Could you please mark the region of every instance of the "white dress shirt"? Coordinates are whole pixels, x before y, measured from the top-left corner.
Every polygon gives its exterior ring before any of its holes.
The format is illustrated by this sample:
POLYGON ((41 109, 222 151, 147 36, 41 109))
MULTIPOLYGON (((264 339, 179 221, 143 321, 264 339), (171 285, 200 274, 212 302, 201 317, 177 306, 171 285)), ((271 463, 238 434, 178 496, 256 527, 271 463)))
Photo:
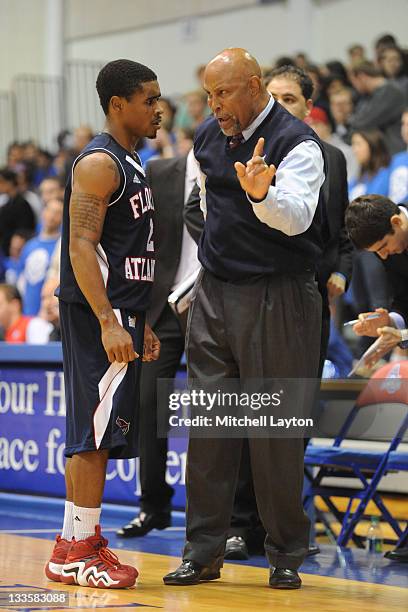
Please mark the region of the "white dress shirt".
MULTIPOLYGON (((178 268, 172 285, 171 292, 175 291, 190 275, 201 267, 197 255, 198 248, 183 222, 183 233, 180 260, 178 268)), ((191 192, 198 179, 198 173, 192 148, 186 160, 185 184, 184 197, 184 203, 186 203, 191 192)))
MULTIPOLYGON (((310 140, 305 140, 293 148, 281 162, 276 173, 275 186, 270 186, 267 195, 263 201, 255 203, 247 196, 252 206, 254 213, 261 222, 290 236, 305 232, 311 225, 318 203, 320 189, 324 181, 324 168, 323 155, 318 144, 310 140)), ((249 139, 271 110, 275 102, 271 95, 269 101, 264 109, 248 127, 242 133, 245 141, 249 139)), ((206 217, 205 175, 201 171, 200 184, 200 205, 204 215, 206 217)))

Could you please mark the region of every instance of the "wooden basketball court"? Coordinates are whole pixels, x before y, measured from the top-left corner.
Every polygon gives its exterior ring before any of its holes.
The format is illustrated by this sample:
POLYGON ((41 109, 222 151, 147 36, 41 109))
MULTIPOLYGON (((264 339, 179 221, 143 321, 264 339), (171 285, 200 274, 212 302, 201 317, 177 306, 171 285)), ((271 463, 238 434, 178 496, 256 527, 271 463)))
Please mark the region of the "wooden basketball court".
MULTIPOLYGON (((123 550, 116 550, 122 562, 136 565, 141 573, 135 588, 124 590, 107 590, 68 586, 50 582, 45 577, 43 567, 52 548, 52 541, 13 534, 0 533, 0 591, 10 590, 20 592, 38 590, 63 591, 69 593, 69 607, 81 610, 96 608, 106 611, 131 608, 160 609, 176 612, 239 610, 254 611, 259 609, 289 610, 293 612, 317 611, 332 612, 360 612, 364 609, 374 612, 408 609, 408 592, 406 588, 302 573, 303 587, 296 591, 279 591, 268 588, 268 569, 230 563, 223 567, 221 580, 189 587, 165 587, 162 582, 162 576, 177 566, 179 559, 171 556, 123 550)), ((30 607, 5 607, 3 602, 1 610, 54 610, 67 609, 66 604, 61 608, 34 604, 30 607)))

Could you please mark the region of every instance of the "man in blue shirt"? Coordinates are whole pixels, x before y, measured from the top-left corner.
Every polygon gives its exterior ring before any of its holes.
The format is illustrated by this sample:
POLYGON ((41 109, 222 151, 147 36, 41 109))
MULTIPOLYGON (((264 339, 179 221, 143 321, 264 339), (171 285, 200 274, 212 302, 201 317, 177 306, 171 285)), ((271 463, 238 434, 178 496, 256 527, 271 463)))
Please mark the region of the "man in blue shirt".
POLYGON ((20 259, 18 284, 23 294, 23 313, 27 315, 37 315, 40 309, 41 301, 41 291, 55 246, 60 234, 62 218, 63 204, 62 200, 57 199, 53 199, 44 206, 41 217, 42 221, 42 226, 41 233, 27 242, 23 248, 20 259))

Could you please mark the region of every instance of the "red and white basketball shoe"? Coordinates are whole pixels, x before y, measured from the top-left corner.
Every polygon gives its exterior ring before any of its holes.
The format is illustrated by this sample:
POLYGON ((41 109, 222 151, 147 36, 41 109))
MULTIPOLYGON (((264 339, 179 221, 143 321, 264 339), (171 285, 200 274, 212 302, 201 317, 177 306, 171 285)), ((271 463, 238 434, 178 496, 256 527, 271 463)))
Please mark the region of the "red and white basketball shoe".
POLYGON ((89 537, 83 540, 73 541, 62 569, 61 574, 61 581, 65 584, 76 584, 81 586, 85 586, 101 588, 121 588, 130 587, 134 585, 139 572, 134 567, 121 564, 118 558, 112 551, 107 548, 108 541, 101 534, 101 529, 99 525, 95 525, 95 535, 89 537))
POLYGON ((62 538, 60 535, 57 535, 52 555, 45 567, 45 573, 48 579, 53 581, 60 582, 61 580, 61 571, 64 564, 70 547, 72 542, 62 538))

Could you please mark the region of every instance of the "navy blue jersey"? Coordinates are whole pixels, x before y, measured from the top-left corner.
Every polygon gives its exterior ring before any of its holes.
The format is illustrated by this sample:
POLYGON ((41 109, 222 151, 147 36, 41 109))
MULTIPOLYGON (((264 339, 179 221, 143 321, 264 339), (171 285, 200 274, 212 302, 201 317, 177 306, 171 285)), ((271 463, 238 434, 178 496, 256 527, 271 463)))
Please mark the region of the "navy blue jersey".
POLYGON ((154 277, 155 260, 153 236, 153 213, 154 207, 152 193, 146 181, 145 174, 137 154, 131 155, 107 133, 101 133, 94 138, 83 150, 74 163, 71 175, 65 191, 61 252, 61 277, 59 296, 61 300, 73 303, 88 303, 80 289, 74 275, 69 255, 69 211, 74 168, 80 159, 95 152, 105 152, 116 162, 120 177, 120 187, 111 197, 105 219, 100 242, 95 250, 106 289, 108 299, 113 308, 121 308, 133 311, 144 311, 149 307, 151 290, 154 277))

